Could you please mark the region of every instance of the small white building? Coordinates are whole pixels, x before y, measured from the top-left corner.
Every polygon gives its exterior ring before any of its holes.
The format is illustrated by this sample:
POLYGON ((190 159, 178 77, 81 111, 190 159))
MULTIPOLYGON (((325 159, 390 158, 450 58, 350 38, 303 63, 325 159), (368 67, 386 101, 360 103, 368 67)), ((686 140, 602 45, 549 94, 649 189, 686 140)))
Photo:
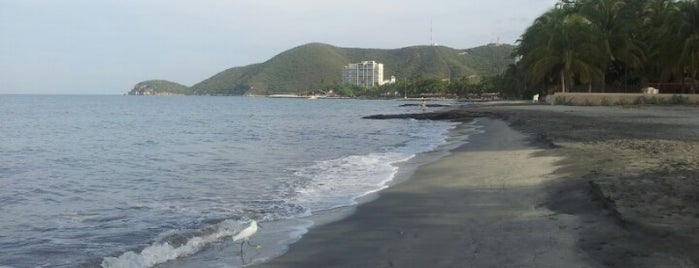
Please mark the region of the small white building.
POLYGON ((383 84, 392 84, 396 83, 396 78, 395 76, 391 76, 390 79, 391 80, 387 80, 383 81, 383 84))

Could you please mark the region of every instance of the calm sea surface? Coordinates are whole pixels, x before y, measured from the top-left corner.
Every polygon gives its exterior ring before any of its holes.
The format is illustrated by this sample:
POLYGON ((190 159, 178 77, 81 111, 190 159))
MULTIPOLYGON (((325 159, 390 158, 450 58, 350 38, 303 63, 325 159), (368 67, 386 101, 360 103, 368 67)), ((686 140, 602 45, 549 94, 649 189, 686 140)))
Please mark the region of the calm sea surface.
MULTIPOLYGON (((228 245, 221 256, 234 256, 237 252, 229 238, 253 218, 267 227, 261 231, 273 249, 291 237, 300 235, 309 224, 297 219, 331 209, 355 204, 357 198, 385 187, 395 176, 398 164, 445 142, 447 131, 454 127, 454 123, 407 120, 364 120, 361 116, 384 113, 417 112, 415 107, 398 107, 402 102, 390 101, 278 99, 231 97, 41 96, 0 95, 0 267, 64 267, 87 266, 122 267, 147 267, 176 264, 228 245)), ((214 256, 218 267, 238 267, 232 260, 214 256)))

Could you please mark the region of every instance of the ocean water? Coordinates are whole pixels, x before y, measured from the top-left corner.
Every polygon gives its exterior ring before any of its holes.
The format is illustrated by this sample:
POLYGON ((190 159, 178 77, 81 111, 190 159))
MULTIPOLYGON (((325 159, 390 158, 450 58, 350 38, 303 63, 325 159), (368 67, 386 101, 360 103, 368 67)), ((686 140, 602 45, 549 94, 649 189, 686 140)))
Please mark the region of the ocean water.
POLYGON ((358 198, 385 188, 396 176, 400 164, 419 154, 433 150, 447 141, 447 132, 455 127, 455 123, 411 120, 365 120, 361 116, 384 113, 417 112, 416 107, 398 107, 402 102, 367 100, 320 100, 222 97, 44 96, 0 95, 0 267, 124 267, 183 266, 239 267, 244 263, 259 262, 279 254, 292 242, 299 238, 314 222, 307 217, 356 204, 358 198), (240 256, 238 246, 229 238, 254 218, 265 227, 258 234, 265 243, 264 252, 248 249, 250 256, 240 256))

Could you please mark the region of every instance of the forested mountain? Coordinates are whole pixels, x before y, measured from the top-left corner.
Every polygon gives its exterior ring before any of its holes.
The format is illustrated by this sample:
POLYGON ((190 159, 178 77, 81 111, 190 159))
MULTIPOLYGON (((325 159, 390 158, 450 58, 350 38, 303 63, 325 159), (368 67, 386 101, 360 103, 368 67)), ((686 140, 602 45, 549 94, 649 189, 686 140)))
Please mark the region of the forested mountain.
POLYGON ((395 75, 398 80, 412 80, 428 78, 447 79, 456 79, 473 76, 490 76, 502 73, 513 61, 510 56, 514 46, 493 44, 469 49, 455 49, 442 46, 417 46, 398 49, 376 49, 342 48, 320 43, 311 43, 288 50, 263 63, 227 69, 189 88, 186 93, 200 95, 229 95, 291 93, 336 86, 341 83, 341 72, 344 65, 369 60, 373 60, 384 64, 384 76, 386 80, 395 75))

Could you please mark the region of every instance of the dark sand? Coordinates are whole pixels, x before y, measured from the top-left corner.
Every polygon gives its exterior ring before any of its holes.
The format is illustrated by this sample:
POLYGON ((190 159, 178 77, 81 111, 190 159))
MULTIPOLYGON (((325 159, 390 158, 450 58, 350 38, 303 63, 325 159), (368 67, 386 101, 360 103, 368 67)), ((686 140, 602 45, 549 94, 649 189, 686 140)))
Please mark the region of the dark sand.
POLYGON ((421 166, 411 179, 383 191, 377 200, 360 206, 355 214, 343 220, 314 228, 281 257, 254 267, 696 267, 699 262, 699 176, 699 110, 695 107, 577 107, 531 105, 527 106, 488 106, 452 111, 434 118, 451 119, 485 116, 501 120, 480 119, 487 132, 471 137, 472 142, 434 163, 421 166))
POLYGON ((596 261, 606 267, 699 267, 699 107, 662 106, 606 107, 535 106, 497 106, 476 108, 469 111, 485 112, 507 121, 515 128, 528 134, 540 145, 555 145, 542 154, 563 157, 556 174, 561 178, 549 188, 551 195, 547 206, 558 213, 574 214, 586 220, 597 219, 593 211, 578 208, 575 204, 601 204, 615 223, 604 229, 586 228, 580 232, 581 238, 577 245, 596 261))

